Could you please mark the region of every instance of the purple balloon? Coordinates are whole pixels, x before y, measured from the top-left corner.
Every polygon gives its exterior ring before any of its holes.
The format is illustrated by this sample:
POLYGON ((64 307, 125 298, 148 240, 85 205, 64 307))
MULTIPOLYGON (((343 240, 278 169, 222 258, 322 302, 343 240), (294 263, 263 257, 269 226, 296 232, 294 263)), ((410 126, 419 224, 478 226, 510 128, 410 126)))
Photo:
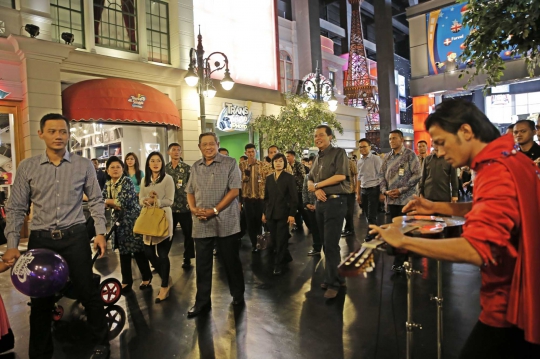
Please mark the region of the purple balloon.
POLYGON ((69 269, 66 261, 58 254, 51 250, 45 249, 31 249, 19 257, 12 269, 11 274, 12 282, 16 289, 27 296, 39 298, 53 296, 65 286, 69 276, 69 269))

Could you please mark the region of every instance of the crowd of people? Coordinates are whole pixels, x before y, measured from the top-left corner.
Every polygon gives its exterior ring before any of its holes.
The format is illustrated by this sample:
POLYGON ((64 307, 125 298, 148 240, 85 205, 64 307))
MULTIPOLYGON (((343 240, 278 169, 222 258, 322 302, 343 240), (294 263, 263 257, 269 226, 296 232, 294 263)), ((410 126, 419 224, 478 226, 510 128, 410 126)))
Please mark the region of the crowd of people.
MULTIPOLYGON (((250 238, 252 255, 259 255, 258 238, 268 231, 272 240, 273 276, 286 275, 288 263, 294 260, 288 248, 291 232, 308 230, 313 241, 308 256, 324 255, 324 280, 319 284, 327 299, 335 298, 346 282, 337 269, 341 261, 340 238, 355 235, 354 223, 355 201, 362 209, 365 219, 360 226, 368 230, 363 242, 382 237, 389 245, 436 259, 472 263, 482 268, 481 302, 482 314, 460 358, 486 357, 483 353, 491 353, 497 359, 506 350, 501 343, 528 354, 518 358, 538 357, 540 340, 539 286, 531 286, 539 270, 540 248, 536 236, 540 222, 529 217, 538 214, 539 203, 530 200, 540 196, 537 166, 540 148, 533 139, 537 125, 527 120, 517 121, 512 130, 513 136, 503 136, 474 105, 455 100, 442 104, 428 118, 426 126, 433 140, 432 151, 426 140, 417 142, 418 155, 405 146, 402 132, 396 129, 389 134, 390 152, 384 155, 374 153, 370 140, 363 138, 358 141, 359 158, 349 158, 345 150, 334 145, 334 132, 326 124, 314 128, 314 141, 319 153, 299 160, 295 151, 269 146, 265 160, 258 160, 256 145, 245 144, 245 155, 237 162, 225 148, 220 148, 217 136, 210 132, 199 135, 200 159, 190 166, 183 162, 181 144, 171 143, 168 148, 169 163, 159 151, 147 155, 143 172, 134 152, 125 156, 125 163, 117 156, 109 156, 103 173, 87 159, 67 152, 70 122, 60 114, 50 114, 41 118, 39 134, 46 144, 46 153, 21 161, 7 207, 7 251, 2 258, 7 268, 19 257, 19 233, 30 202, 35 208, 28 248, 50 248, 64 257, 71 270, 70 274, 86 312, 96 346, 92 358, 107 358, 109 354, 104 313, 96 290, 91 285, 92 265, 81 201, 85 195, 95 228, 94 248, 105 255, 106 207, 118 224, 112 238, 112 247, 119 252, 123 295, 133 291, 132 258, 136 261, 141 275, 140 290, 152 287, 152 266, 161 279, 156 305, 168 299, 172 284, 169 252, 179 223, 185 240, 182 268, 189 271, 195 258, 197 298, 187 314, 190 319, 211 310, 213 254, 221 257, 234 307, 244 305, 245 284, 239 252, 244 234, 250 238), (462 237, 434 242, 405 236, 394 226, 379 226, 381 204, 391 218, 410 213, 468 216, 462 237), (168 225, 167 234, 158 237, 133 233, 135 223, 144 207, 163 209, 168 225), (527 181, 527 198, 522 197, 521 181, 527 181), (458 202, 460 197, 470 201, 475 182, 474 202, 458 202), (523 262, 528 268, 515 270, 523 262)), ((32 298, 30 322, 30 358, 51 358, 54 352, 49 322, 55 298, 32 298)), ((404 254, 396 254, 392 270, 403 271, 404 254)))

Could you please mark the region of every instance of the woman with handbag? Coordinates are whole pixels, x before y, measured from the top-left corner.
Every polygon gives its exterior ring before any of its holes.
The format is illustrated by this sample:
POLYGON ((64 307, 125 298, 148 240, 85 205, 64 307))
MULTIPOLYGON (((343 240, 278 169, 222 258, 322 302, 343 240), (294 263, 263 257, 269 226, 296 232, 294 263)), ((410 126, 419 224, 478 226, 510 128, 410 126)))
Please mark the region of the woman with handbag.
POLYGON ((272 240, 276 248, 275 264, 273 274, 276 275, 281 275, 283 271, 283 266, 292 261, 292 257, 288 249, 288 240, 290 236, 288 227, 293 225, 295 221, 294 217, 297 211, 297 206, 298 198, 295 180, 294 176, 284 171, 287 162, 285 155, 278 153, 272 159, 272 168, 276 171, 267 177, 266 181, 264 201, 264 211, 262 217, 263 223, 267 223, 272 240))
POLYGON ((168 298, 171 284, 169 276, 170 272, 170 261, 168 256, 172 244, 173 232, 173 222, 171 206, 174 202, 175 188, 173 178, 165 173, 165 164, 163 156, 158 152, 151 152, 147 159, 145 167, 145 171, 146 175, 141 182, 141 189, 139 195, 140 204, 144 207, 138 220, 136 227, 142 227, 148 231, 158 230, 166 225, 164 233, 157 235, 147 234, 143 235, 143 239, 145 247, 145 252, 148 259, 156 269, 161 278, 161 289, 154 303, 160 303, 168 298), (140 223, 144 219, 152 223, 140 223))
POLYGON ((114 213, 113 218, 116 217, 119 224, 111 236, 114 249, 118 248, 120 255, 120 264, 122 276, 122 295, 131 291, 133 282, 131 261, 134 257, 142 276, 142 282, 139 287, 142 290, 150 287, 152 276, 149 264, 144 253, 144 248, 143 241, 141 236, 133 233, 133 226, 140 212, 140 208, 134 186, 130 179, 125 175, 123 162, 117 156, 110 156, 106 163, 106 176, 107 180, 102 192, 106 207, 113 209, 114 213))

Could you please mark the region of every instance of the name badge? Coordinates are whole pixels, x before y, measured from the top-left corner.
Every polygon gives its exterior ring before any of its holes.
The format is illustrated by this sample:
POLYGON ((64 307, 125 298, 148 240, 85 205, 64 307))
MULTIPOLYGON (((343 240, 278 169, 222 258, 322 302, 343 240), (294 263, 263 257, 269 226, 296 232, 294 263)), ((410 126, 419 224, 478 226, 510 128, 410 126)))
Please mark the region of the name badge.
POLYGON ((403 168, 399 168, 398 175, 399 176, 401 177, 404 176, 405 172, 405 169, 403 168))
POLYGON ((177 182, 176 186, 178 189, 182 187, 183 183, 183 180, 181 179, 180 178, 177 182))

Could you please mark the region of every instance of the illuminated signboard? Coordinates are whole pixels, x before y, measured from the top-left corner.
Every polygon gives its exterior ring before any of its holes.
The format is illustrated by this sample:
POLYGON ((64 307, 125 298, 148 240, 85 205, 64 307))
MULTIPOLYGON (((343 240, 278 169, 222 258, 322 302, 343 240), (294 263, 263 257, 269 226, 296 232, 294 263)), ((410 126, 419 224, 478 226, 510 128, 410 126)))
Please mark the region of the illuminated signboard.
MULTIPOLYGON (((430 12, 426 17, 427 23, 428 65, 430 75, 453 71, 466 68, 466 64, 459 62, 457 58, 460 56, 465 48, 464 42, 471 29, 463 23, 463 17, 468 10, 468 3, 460 3, 430 12)), ((514 59, 511 55, 510 51, 502 51, 500 55, 505 60, 514 59)))
POLYGON ((231 103, 225 103, 224 107, 219 116, 216 122, 216 128, 224 132, 241 131, 247 131, 247 126, 251 120, 252 114, 247 106, 241 106, 235 105, 231 103))
MULTIPOLYGON (((206 56, 216 51, 224 52, 228 57, 231 76, 235 82, 274 90, 278 89, 276 46, 276 32, 274 4, 274 0, 193 0, 194 14, 195 42, 201 25, 202 40, 206 56)), ((221 79, 223 72, 215 73, 215 78, 221 79)), ((221 60, 218 55, 212 61, 221 60)))

